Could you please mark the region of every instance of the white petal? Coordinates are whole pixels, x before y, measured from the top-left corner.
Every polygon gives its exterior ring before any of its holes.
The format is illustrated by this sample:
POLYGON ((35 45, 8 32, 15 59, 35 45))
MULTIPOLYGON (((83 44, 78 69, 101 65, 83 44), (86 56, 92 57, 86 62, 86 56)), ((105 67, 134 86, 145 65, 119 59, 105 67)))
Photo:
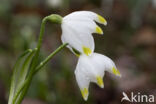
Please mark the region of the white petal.
POLYGON ((121 77, 121 75, 119 71, 118 71, 114 62, 108 57, 104 55, 96 53, 93 54, 93 60, 92 58, 93 63, 97 63, 94 65, 97 65, 97 67, 101 67, 101 69, 105 70, 114 74, 121 77))
POLYGON ((85 100, 87 100, 89 92, 88 93, 89 83, 92 82, 96 83, 102 88, 104 87, 103 78, 103 77, 105 73, 105 71, 108 71, 118 76, 120 76, 120 74, 115 65, 113 61, 109 58, 104 55, 96 53, 94 53, 90 56, 87 56, 83 54, 80 55, 77 66, 76 67, 75 74, 77 82, 81 91, 82 95, 85 100))
POLYGON ((88 92, 89 86, 90 81, 85 74, 81 72, 82 71, 78 69, 80 68, 76 68, 75 73, 76 79, 81 92, 82 96, 86 102, 87 98, 88 100, 89 90, 88 92))
POLYGON ((83 21, 88 20, 94 20, 99 23, 101 23, 105 25, 107 25, 107 23, 105 19, 99 15, 93 12, 89 11, 76 11, 78 12, 74 12, 64 17, 64 19, 69 20, 78 20, 82 21, 83 19, 83 21))
POLYGON ((63 24, 68 24, 70 26, 75 27, 77 27, 73 29, 77 29, 75 30, 79 31, 79 27, 80 28, 82 32, 89 32, 90 34, 93 33, 103 34, 103 33, 102 29, 98 26, 96 25, 95 21, 101 23, 106 24, 106 22, 104 23, 102 22, 106 20, 101 16, 93 12, 87 11, 76 11, 78 12, 74 12, 68 15, 63 18, 63 24))
POLYGON ((84 34, 85 36, 86 33, 92 35, 92 33, 97 33, 96 28, 96 27, 100 27, 98 26, 97 25, 93 20, 84 20, 86 21, 80 20, 71 20, 73 21, 69 20, 68 21, 64 21, 62 24, 64 25, 68 25, 72 30, 75 30, 73 31, 80 34, 84 34))
POLYGON ((72 47, 79 51, 79 52, 84 53, 83 47, 86 47, 90 49, 91 53, 94 51, 94 40, 92 36, 88 33, 84 34, 82 32, 82 35, 80 30, 80 33, 73 31, 75 30, 71 28, 67 25, 62 24, 62 34, 61 38, 63 43, 68 43, 70 47, 72 47))
POLYGON ((79 59, 76 69, 77 70, 81 71, 81 73, 84 73, 87 79, 88 79, 92 82, 93 82, 97 83, 102 89, 104 86, 103 82, 104 70, 100 68, 102 67, 98 67, 94 64, 96 63, 93 63, 92 59, 93 55, 90 56, 82 55, 79 57, 79 59))
POLYGON ((93 33, 103 34, 103 33, 102 29, 94 22, 96 21, 100 23, 103 23, 99 20, 105 20, 105 19, 93 12, 85 11, 80 11, 78 12, 74 12, 64 17, 62 23, 61 28, 62 26, 62 37, 63 43, 65 42, 69 43, 68 49, 69 47, 70 51, 73 47, 74 48, 82 53, 86 54, 87 55, 91 55, 94 50, 94 40, 92 34, 93 33))
MULTIPOLYGON (((66 43, 68 43, 65 39, 63 34, 61 37, 61 39, 63 44, 66 43)), ((66 47, 68 48, 75 54, 73 51, 71 46, 67 45, 66 47)))

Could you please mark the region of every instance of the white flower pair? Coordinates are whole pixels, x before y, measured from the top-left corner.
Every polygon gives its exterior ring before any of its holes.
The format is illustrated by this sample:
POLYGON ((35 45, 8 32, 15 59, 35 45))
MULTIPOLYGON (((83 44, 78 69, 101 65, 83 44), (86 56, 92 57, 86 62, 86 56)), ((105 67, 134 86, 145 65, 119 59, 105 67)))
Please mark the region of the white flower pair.
POLYGON ((64 17, 62 21, 62 36, 61 38, 63 43, 67 43, 70 45, 66 46, 75 54, 80 57, 79 58, 78 63, 76 67, 75 74, 77 82, 83 96, 84 100, 87 100, 89 94, 88 90, 90 82, 92 82, 96 83, 102 88, 104 87, 103 78, 105 71, 106 71, 110 72, 118 76, 121 76, 114 63, 111 59, 101 54, 95 53, 94 52, 95 45, 93 35, 92 37, 92 33, 103 34, 103 33, 102 29, 95 23, 97 22, 101 24, 107 25, 107 23, 105 19, 101 16, 93 12, 85 11, 77 11, 79 12, 74 12, 64 17))

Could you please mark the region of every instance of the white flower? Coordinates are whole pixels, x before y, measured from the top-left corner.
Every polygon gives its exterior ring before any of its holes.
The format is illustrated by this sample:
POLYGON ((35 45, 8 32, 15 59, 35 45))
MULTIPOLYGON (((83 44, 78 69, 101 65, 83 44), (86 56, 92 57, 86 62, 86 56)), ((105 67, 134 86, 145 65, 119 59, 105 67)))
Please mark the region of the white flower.
POLYGON ((117 69, 113 61, 109 58, 108 57, 101 54, 95 53, 94 52, 91 56, 87 56, 83 54, 81 55, 80 55, 77 66, 76 67, 75 74, 78 85, 81 91, 82 97, 83 95, 84 100, 87 100, 88 98, 89 93, 88 90, 90 82, 94 82, 95 83, 102 88, 104 88, 103 77, 105 73, 105 71, 111 72, 112 73, 116 75, 117 76, 121 77, 120 73, 117 69))
POLYGON ((107 23, 105 19, 101 16, 93 12, 87 11, 76 11, 78 12, 74 12, 68 15, 63 18, 61 26, 62 28, 62 34, 61 38, 63 43, 67 43, 69 44, 68 47, 71 51, 75 53, 76 52, 72 50, 74 49, 81 53, 88 55, 88 56, 91 55, 92 52, 94 52, 94 40, 92 34, 93 33, 103 34, 103 32, 101 28, 95 23, 95 21, 102 24, 106 25, 107 23))
POLYGON ((74 12, 68 15, 63 18, 61 26, 62 28, 62 34, 61 38, 63 43, 68 43, 68 45, 67 47, 74 53, 79 56, 78 64, 77 64, 75 72, 76 79, 82 95, 85 101, 86 99, 87 101, 89 93, 88 91, 90 82, 93 82, 100 86, 102 88, 104 88, 103 77, 106 71, 110 72, 116 75, 117 76, 121 76, 114 63, 111 59, 103 55, 96 53, 94 53, 95 43, 94 45, 94 40, 92 34, 93 33, 103 34, 103 32, 101 28, 95 23, 97 22, 106 25, 107 25, 107 23, 105 19, 101 16, 93 12, 85 11, 77 11, 79 12, 74 12))

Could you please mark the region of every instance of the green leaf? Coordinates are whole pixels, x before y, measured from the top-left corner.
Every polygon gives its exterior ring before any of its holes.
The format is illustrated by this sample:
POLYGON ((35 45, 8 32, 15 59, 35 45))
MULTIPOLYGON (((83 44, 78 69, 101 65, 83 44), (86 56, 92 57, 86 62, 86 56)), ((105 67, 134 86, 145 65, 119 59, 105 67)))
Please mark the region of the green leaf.
POLYGON ((15 65, 13 69, 13 75, 12 77, 10 91, 9 100, 8 104, 13 104, 13 100, 14 100, 16 96, 15 96, 18 91, 20 86, 22 85, 26 78, 29 71, 29 67, 31 63, 32 57, 34 56, 35 50, 36 49, 32 50, 30 49, 26 51, 17 59, 17 60, 15 65))

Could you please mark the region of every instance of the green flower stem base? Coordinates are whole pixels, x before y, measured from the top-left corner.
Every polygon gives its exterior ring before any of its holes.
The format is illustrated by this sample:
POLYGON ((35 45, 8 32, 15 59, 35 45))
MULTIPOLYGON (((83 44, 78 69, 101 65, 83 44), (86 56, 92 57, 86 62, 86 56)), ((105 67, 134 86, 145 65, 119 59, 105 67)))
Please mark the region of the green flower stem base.
POLYGON ((66 46, 67 46, 67 43, 63 44, 59 47, 46 58, 38 65, 38 59, 40 51, 41 46, 42 44, 43 36, 45 29, 45 25, 47 21, 49 21, 53 23, 61 24, 62 22, 62 17, 56 14, 52 14, 52 15, 45 17, 42 21, 41 25, 40 34, 37 46, 36 51, 33 58, 32 59, 31 64, 29 69, 30 69, 29 73, 28 73, 26 78, 24 82, 19 86, 17 91, 14 96, 12 101, 13 103, 11 104, 20 104, 22 101, 24 97, 25 96, 28 89, 31 83, 33 77, 48 61, 49 63, 49 61, 53 56, 59 52, 66 46))
MULTIPOLYGON (((29 71, 27 79, 29 79, 26 85, 21 89, 19 93, 18 94, 17 92, 17 96, 16 94, 13 100, 13 104, 20 104, 22 101, 24 97, 25 96, 28 89, 30 85, 33 75, 34 70, 37 64, 38 59, 41 46, 43 38, 43 36, 45 29, 45 25, 48 19, 47 18, 46 16, 42 21, 41 25, 40 34, 37 46, 37 49, 35 54, 32 60, 30 68, 30 73, 29 71), (18 97, 19 94, 19 99, 18 97)), ((25 80, 24 82, 26 82, 25 80)), ((16 91, 18 92, 18 91, 20 90, 16 91)))
MULTIPOLYGON (((34 75, 44 66, 48 63, 50 59, 52 59, 54 55, 55 55, 59 52, 65 47, 69 44, 66 43, 64 44, 63 44, 60 46, 53 52, 48 56, 41 62, 40 63, 36 68, 33 74, 34 75)), ((15 102, 21 91, 27 86, 28 86, 28 82, 29 84, 32 79, 32 77, 29 77, 29 78, 25 80, 25 81, 20 87, 13 100, 13 104, 15 104, 15 102)), ((16 104, 20 104, 21 101, 19 99, 19 103, 16 104)))

